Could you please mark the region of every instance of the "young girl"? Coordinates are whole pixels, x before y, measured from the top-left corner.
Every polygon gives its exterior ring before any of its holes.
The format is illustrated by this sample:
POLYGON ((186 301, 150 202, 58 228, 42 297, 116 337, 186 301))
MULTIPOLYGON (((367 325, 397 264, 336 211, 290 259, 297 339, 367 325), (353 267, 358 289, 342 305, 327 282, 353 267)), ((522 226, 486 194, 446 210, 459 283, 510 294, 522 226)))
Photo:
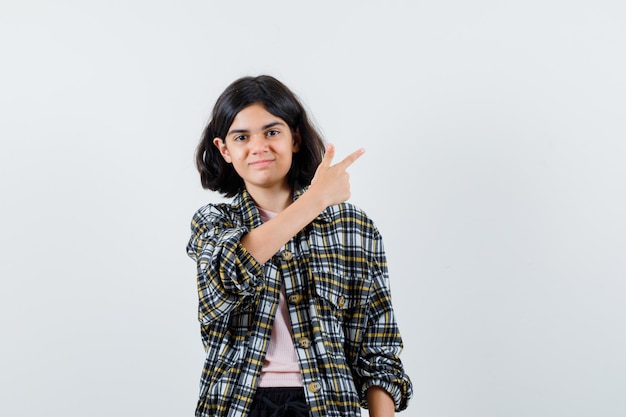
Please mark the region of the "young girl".
POLYGON ((334 145, 326 146, 296 96, 282 83, 270 76, 238 78, 219 97, 197 150, 197 163, 203 187, 234 198, 230 204, 209 204, 196 211, 191 224, 192 234, 186 251, 196 261, 201 333, 206 352, 196 416, 310 416, 337 417, 360 416, 360 406, 368 408, 371 417, 389 416, 406 408, 413 387, 399 357, 403 345, 392 308, 386 258, 380 233, 364 212, 345 201, 350 197, 347 168, 365 152, 361 148, 333 166, 334 145))

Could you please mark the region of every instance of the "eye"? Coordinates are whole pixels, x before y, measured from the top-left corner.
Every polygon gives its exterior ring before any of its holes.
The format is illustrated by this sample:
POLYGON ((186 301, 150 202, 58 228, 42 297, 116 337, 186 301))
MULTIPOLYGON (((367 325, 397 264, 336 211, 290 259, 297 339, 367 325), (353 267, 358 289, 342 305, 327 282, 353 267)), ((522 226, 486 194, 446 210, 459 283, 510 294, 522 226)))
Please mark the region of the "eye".
POLYGON ((233 140, 236 141, 243 141, 247 139, 247 136, 245 135, 238 135, 234 136, 233 140))
POLYGON ((275 136, 279 134, 280 132, 277 130, 270 130, 265 134, 268 136, 275 136))

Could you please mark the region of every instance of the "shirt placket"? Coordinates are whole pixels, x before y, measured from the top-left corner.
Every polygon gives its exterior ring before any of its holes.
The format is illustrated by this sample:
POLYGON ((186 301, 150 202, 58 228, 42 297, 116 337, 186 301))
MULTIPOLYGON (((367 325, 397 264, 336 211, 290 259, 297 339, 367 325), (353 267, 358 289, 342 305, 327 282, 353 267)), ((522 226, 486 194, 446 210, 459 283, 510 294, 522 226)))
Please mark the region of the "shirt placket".
POLYGON ((301 370, 305 393, 311 409, 311 415, 315 416, 324 414, 322 410, 324 404, 321 380, 317 370, 313 348, 312 331, 310 323, 308 292, 302 274, 307 272, 301 270, 301 265, 307 263, 308 251, 308 244, 304 236, 298 235, 289 241, 280 253, 281 265, 281 273, 289 312, 295 347, 301 370))

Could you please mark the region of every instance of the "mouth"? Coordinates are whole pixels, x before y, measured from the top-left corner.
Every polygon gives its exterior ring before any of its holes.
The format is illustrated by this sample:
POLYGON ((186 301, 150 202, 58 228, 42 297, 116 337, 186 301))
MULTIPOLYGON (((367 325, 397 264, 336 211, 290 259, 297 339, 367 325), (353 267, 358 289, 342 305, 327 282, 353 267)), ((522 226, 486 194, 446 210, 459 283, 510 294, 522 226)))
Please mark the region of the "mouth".
POLYGON ((254 161, 249 163, 249 166, 257 168, 261 168, 269 166, 273 161, 274 160, 268 159, 263 159, 265 160, 254 161))

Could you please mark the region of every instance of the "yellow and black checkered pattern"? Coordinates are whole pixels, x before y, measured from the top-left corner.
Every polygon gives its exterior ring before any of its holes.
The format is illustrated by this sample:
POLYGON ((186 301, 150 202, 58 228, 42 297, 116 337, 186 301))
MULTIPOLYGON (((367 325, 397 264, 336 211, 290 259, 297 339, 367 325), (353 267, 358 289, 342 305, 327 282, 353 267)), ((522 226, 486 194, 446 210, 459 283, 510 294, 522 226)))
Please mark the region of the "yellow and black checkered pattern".
MULTIPOLYGON (((402 347, 402 340, 394 316, 388 284, 388 269, 381 236, 373 223, 362 210, 348 203, 329 207, 285 245, 284 249, 264 264, 259 264, 240 243, 241 236, 262 223, 258 210, 245 190, 229 204, 208 204, 194 214, 191 225, 192 233, 187 249, 189 256, 196 261, 202 341, 207 353, 201 379, 200 396, 196 411, 196 417, 246 416, 252 401, 268 346, 281 288, 285 287, 295 346, 311 416, 337 417, 358 416, 360 405, 366 406, 365 391, 372 385, 382 386, 393 396, 397 412, 404 409, 412 395, 412 385, 399 357, 402 347)), ((293 194, 296 199, 306 190, 298 190, 293 194)))

